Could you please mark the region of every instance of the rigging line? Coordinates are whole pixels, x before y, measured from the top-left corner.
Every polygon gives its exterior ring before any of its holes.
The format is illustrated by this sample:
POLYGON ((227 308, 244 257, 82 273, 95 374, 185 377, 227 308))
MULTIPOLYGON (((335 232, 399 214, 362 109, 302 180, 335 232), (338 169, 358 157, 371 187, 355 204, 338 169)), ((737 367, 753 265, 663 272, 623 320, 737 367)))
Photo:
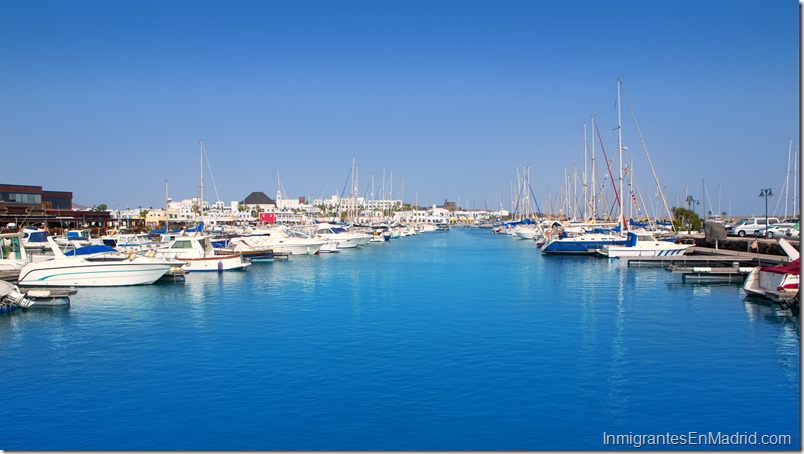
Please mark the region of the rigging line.
POLYGON ((338 205, 336 207, 336 212, 339 213, 345 191, 351 177, 352 167, 350 167, 350 169, 348 173, 347 178, 345 183, 338 201, 338 205))
POLYGON ((704 197, 705 201, 704 206, 704 215, 706 215, 706 202, 708 202, 709 208, 709 212, 713 212, 713 207, 711 201, 711 199, 708 193, 708 190, 706 186, 704 180, 703 185, 704 197))
MULTIPOLYGON (((636 130, 646 155, 648 163, 651 169, 655 182, 663 203, 663 205, 671 221, 673 217, 669 208, 663 191, 659 182, 646 145, 632 108, 630 103, 630 99, 621 82, 620 87, 621 87, 627 103, 630 112, 635 125, 636 130)), ((671 223, 674 233, 676 231, 675 225, 671 223)))
POLYGON ((212 174, 211 166, 209 162, 208 155, 206 152, 204 145, 202 141, 202 149, 204 153, 204 156, 207 162, 207 168, 210 174, 210 178, 211 178, 213 184, 213 188, 216 194, 216 202, 220 200, 215 182, 213 172, 212 174))
MULTIPOLYGON (((619 193, 615 184, 614 185, 614 181, 613 175, 611 171, 611 167, 608 160, 599 130, 595 124, 595 129, 597 133, 601 148, 603 152, 609 174, 612 184, 611 184, 615 197, 616 201, 620 207, 621 215, 625 221, 624 215, 624 211, 620 197, 619 193)), ((611 217, 611 210, 609 213, 609 217, 611 217)), ((614 208, 612 205, 612 212, 614 208)))
POLYGON ((539 217, 544 218, 544 213, 542 213, 538 203, 532 189, 532 186, 529 185, 529 190, 532 198, 536 206, 537 211, 539 215, 539 217))

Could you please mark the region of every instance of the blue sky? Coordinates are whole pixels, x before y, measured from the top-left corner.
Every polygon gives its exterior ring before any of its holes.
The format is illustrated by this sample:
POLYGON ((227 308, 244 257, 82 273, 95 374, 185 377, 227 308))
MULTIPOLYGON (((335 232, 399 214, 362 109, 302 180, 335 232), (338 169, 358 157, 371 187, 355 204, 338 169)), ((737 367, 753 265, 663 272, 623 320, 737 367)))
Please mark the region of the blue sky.
POLYGON ((573 1, 504 0, 156 1, 9 1, 0 2, 0 150, 5 159, 17 158, 17 165, 6 169, 0 182, 73 192, 75 203, 115 208, 163 207, 167 179, 171 199, 189 198, 199 195, 199 139, 204 139, 211 174, 205 176, 205 199, 241 200, 254 190, 275 196, 278 174, 286 195, 311 199, 342 193, 353 159, 357 160, 360 193, 380 192, 384 173, 395 197, 425 205, 451 200, 469 208, 509 206, 518 168, 529 167, 532 190, 540 204, 556 203, 566 172, 583 168, 584 126, 595 115, 606 153, 616 150, 616 79, 621 76, 634 116, 622 97, 623 142, 644 198, 657 192, 633 121, 635 117, 670 206, 682 206, 685 193, 704 201, 706 210, 741 215, 765 213, 760 188, 772 187, 771 212, 782 214, 789 145, 799 153, 799 3, 795 1, 573 1))

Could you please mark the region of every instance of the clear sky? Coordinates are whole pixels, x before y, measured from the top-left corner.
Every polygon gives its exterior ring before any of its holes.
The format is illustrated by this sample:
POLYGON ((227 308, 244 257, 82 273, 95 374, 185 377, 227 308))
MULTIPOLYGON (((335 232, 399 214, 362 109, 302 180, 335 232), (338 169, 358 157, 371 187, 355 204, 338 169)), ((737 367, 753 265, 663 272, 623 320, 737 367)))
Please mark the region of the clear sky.
POLYGON ((199 139, 204 139, 210 172, 205 177, 205 200, 239 201, 255 190, 275 197, 278 177, 287 196, 311 199, 342 193, 355 158, 361 195, 382 191, 383 177, 395 196, 424 206, 450 199, 468 208, 509 208, 518 168, 530 167, 530 186, 540 204, 556 203, 567 174, 584 168, 584 126, 594 114, 608 157, 616 150, 617 77, 623 78, 622 132, 640 192, 648 200, 656 190, 633 119, 637 122, 670 206, 684 206, 685 193, 703 201, 706 210, 736 215, 765 214, 760 188, 773 188, 769 211, 783 214, 789 143, 799 158, 800 88, 799 2, 792 0, 561 1, 523 0, 297 0, 215 1, 191 0, 40 1, 4 0, 0 6, 0 153, 14 165, 5 165, 0 183, 40 185, 48 190, 73 191, 75 202, 87 206, 106 204, 109 208, 164 207, 166 179, 174 201, 199 195, 199 139))

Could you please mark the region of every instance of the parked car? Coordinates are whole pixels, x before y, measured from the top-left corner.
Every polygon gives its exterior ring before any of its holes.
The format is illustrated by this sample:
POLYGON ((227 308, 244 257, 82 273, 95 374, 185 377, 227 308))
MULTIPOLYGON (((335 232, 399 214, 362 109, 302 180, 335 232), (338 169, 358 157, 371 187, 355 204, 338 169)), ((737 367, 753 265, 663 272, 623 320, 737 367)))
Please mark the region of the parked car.
MULTIPOLYGON (((766 217, 753 217, 751 218, 743 218, 735 224, 726 228, 727 235, 734 235, 742 237, 749 235, 754 235, 757 230, 766 226, 766 217)), ((779 223, 779 219, 775 217, 768 217, 767 219, 768 225, 779 223)))
POLYGON ((780 223, 770 225, 766 228, 763 227, 756 230, 754 236, 760 237, 771 238, 783 238, 786 232, 796 224, 793 223, 780 222, 780 223))
POLYGON ((794 226, 786 230, 784 238, 788 239, 795 240, 800 240, 800 221, 797 221, 794 225, 794 226))

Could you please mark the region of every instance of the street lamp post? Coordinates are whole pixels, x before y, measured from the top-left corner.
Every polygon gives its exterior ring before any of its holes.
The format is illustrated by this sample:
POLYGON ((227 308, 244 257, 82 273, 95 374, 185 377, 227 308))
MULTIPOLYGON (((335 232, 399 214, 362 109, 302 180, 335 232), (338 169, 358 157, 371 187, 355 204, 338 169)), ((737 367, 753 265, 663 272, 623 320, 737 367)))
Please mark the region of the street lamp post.
MULTIPOLYGON (((694 199, 692 195, 688 195, 685 200, 687 204, 688 208, 688 210, 692 212, 692 214, 695 214, 694 207, 696 205, 700 203, 700 201, 694 199)), ((690 230, 691 232, 692 215, 689 215, 688 222, 688 230, 690 230)))
POLYGON ((771 188, 767 188, 765 189, 761 189, 760 192, 759 197, 765 197, 765 230, 767 236, 768 228, 768 197, 774 196, 773 195, 771 188))

